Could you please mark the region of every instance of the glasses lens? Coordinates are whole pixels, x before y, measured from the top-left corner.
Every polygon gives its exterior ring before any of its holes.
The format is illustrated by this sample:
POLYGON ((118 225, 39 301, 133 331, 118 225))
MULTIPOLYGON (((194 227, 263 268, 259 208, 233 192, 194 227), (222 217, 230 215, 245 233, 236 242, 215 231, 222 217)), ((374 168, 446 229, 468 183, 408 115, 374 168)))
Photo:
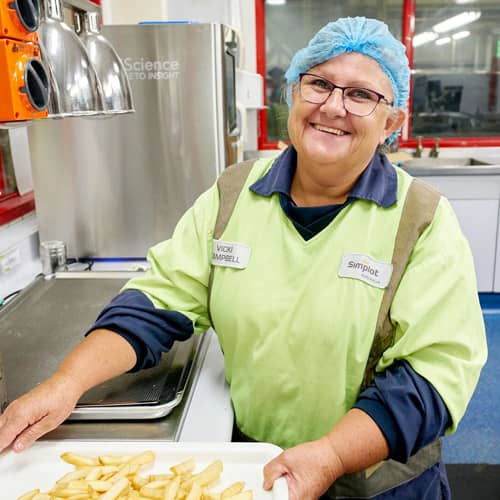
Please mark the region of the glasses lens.
POLYGON ((333 88, 329 82, 319 77, 312 75, 306 75, 308 74, 302 76, 300 83, 300 91, 303 99, 309 102, 318 104, 324 102, 329 96, 333 88))
POLYGON ((365 116, 372 113, 380 100, 378 95, 372 91, 362 88, 356 88, 346 88, 344 92, 344 105, 347 111, 358 116, 365 116))
MULTIPOLYGON (((355 87, 347 87, 343 93, 343 100, 346 111, 354 115, 361 116, 365 116, 371 114, 375 109, 380 99, 378 94, 368 89, 355 87)), ((335 87, 332 83, 320 77, 309 74, 305 74, 301 76, 300 85, 300 90, 302 98, 310 103, 321 104, 327 100, 335 87)))

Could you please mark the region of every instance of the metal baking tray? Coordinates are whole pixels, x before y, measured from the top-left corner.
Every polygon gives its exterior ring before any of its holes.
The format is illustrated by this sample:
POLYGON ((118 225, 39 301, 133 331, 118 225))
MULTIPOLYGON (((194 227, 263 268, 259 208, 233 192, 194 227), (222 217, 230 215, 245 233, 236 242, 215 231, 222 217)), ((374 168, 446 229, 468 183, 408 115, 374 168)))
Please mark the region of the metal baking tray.
MULTIPOLYGON (((81 340, 85 331, 92 325, 100 311, 118 292, 132 274, 112 272, 84 272, 80 273, 59 273, 50 279, 39 277, 15 298, 0 310, 0 344, 3 356, 8 401, 12 401, 32 388, 53 373, 67 352, 81 340)), ((202 336, 194 336, 185 342, 176 342, 170 352, 164 354, 158 366, 134 373, 127 373, 103 383, 86 392, 68 420, 115 420, 152 419, 162 417, 171 412, 181 401, 202 341, 202 336)))

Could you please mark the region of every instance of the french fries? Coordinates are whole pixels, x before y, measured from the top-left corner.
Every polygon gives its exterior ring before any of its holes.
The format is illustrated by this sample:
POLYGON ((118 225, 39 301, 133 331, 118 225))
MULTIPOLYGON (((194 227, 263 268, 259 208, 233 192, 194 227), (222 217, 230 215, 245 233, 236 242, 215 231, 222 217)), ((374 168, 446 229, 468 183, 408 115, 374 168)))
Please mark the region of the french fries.
POLYGON ((72 471, 67 473, 57 481, 52 489, 44 493, 36 489, 22 495, 16 500, 253 500, 252 490, 244 490, 245 482, 237 481, 219 492, 213 491, 212 486, 222 477, 223 465, 220 460, 216 460, 202 470, 195 473, 196 465, 193 458, 169 467, 170 471, 166 473, 141 476, 138 471, 142 466, 154 463, 155 455, 151 450, 134 455, 102 455, 95 457, 88 457, 69 452, 63 453, 60 458, 76 468, 72 471))

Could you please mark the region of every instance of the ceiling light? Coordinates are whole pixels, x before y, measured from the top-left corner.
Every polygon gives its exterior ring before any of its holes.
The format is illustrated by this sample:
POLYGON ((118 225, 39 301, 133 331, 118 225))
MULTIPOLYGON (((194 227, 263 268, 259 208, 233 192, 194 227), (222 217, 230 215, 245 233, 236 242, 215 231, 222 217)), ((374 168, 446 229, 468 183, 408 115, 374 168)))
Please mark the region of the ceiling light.
POLYGON ((467 37, 471 35, 470 31, 459 31, 461 32, 454 33, 452 36, 453 39, 456 40, 462 39, 467 37))
POLYGON ((447 19, 437 24, 432 27, 433 31, 439 33, 443 33, 457 28, 473 22, 479 19, 481 15, 481 11, 467 11, 447 19))
POLYGON ((438 45, 443 45, 451 42, 451 37, 444 37, 435 41, 435 44, 438 45))
POLYGON ((286 0, 266 0, 266 4, 269 5, 274 5, 272 6, 280 5, 284 5, 286 4, 286 0))
POLYGON ((455 3, 461 5, 473 3, 474 3, 478 0, 455 0, 455 3))
POLYGON ((437 33, 431 32, 423 32, 414 36, 413 41, 413 45, 414 47, 418 47, 426 43, 436 40, 438 37, 437 33))

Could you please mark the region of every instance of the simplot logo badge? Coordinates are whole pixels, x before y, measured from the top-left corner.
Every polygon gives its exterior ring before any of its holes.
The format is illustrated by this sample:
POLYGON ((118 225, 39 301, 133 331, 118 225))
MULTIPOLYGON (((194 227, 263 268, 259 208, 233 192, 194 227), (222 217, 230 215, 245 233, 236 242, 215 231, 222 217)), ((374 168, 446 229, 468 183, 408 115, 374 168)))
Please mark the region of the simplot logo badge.
POLYGON ((351 278, 360 280, 372 286, 379 288, 386 288, 389 282, 392 272, 393 267, 391 263, 382 262, 374 259, 366 254, 346 254, 342 257, 342 261, 338 273, 339 277, 351 278))
POLYGON ((367 273, 370 275, 377 277, 379 276, 379 269, 372 267, 369 262, 365 259, 358 262, 357 262, 353 260, 349 260, 347 266, 348 264, 348 268, 356 269, 360 269, 362 273, 367 273))

